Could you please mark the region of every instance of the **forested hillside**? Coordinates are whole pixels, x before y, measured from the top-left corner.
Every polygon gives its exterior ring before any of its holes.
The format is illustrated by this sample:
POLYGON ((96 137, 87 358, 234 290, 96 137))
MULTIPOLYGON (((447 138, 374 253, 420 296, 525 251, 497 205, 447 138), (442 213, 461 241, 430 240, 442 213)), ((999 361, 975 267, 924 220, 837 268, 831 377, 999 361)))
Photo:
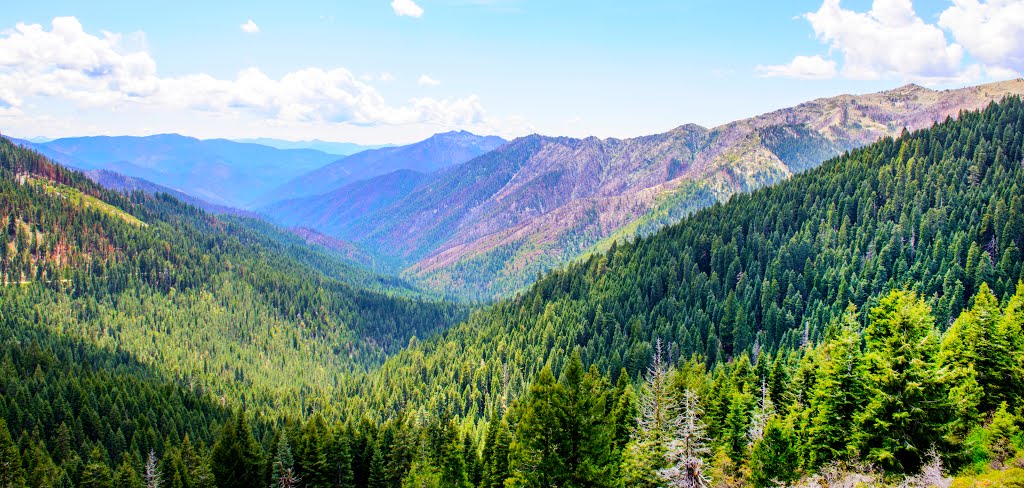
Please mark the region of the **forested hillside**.
POLYGON ((927 129, 884 139, 781 183, 704 209, 650 237, 635 239, 544 276, 524 293, 479 310, 454 328, 443 327, 461 312, 369 275, 356 281, 326 252, 247 220, 215 218, 169 198, 109 193, 31 152, 0 145, 8 245, 4 246, 2 401, 0 407, 0 482, 13 486, 141 486, 144 477, 174 487, 485 486, 772 486, 799 481, 807 486, 901 485, 925 487, 967 482, 997 483, 1024 477, 1020 455, 1024 396, 1024 191, 1024 102, 1015 97, 927 129))
POLYGON ((210 215, 164 195, 152 196, 139 192, 126 195, 104 190, 79 173, 66 170, 3 139, 0 143, 0 193, 4 226, 0 258, 0 275, 7 286, 3 306, 7 316, 25 315, 49 332, 132 354, 142 363, 167 374, 169 378, 184 378, 230 400, 233 405, 252 403, 260 408, 298 412, 310 405, 329 406, 334 386, 345 374, 378 364, 385 356, 402 348, 413 335, 424 336, 457 320, 463 312, 456 306, 428 300, 400 280, 377 276, 341 261, 326 249, 309 247, 299 238, 255 220, 210 215))
POLYGON ((850 150, 899 134, 905 128, 920 130, 965 110, 977 110, 1008 95, 1024 95, 1024 81, 1020 79, 941 92, 911 85, 876 93, 823 98, 708 129, 691 123, 663 133, 625 139, 574 138, 533 135, 519 138, 463 164, 423 176, 391 175, 319 195, 261 207, 261 211, 287 225, 305 225, 405 262, 407 275, 428 288, 453 290, 475 299, 505 298, 531 284, 537 275, 595 251, 605 251, 610 242, 645 236, 700 209, 728 199, 732 195, 774 184, 850 150))
POLYGON ((736 196, 645 239, 636 240, 547 275, 526 292, 482 312, 438 338, 406 349, 360 385, 387 410, 407 402, 427 402, 433 407, 452 405, 458 413, 481 414, 498 403, 506 370, 511 376, 511 389, 552 360, 557 371, 559 359, 579 346, 585 363, 598 365, 605 372, 625 368, 633 377, 648 365, 656 338, 665 341, 667 358, 702 356, 707 364, 723 363, 745 352, 771 352, 819 340, 828 323, 852 303, 862 308, 893 288, 906 288, 930 299, 939 324, 949 324, 984 282, 1000 297, 1011 292, 1024 275, 1020 243, 1024 242, 1024 114, 1016 97, 1004 104, 895 139, 888 138, 772 187, 736 196))
MULTIPOLYGON (((796 435, 804 408, 828 408, 805 403, 812 380, 796 380, 815 371, 808 351, 830 348, 839 328, 866 340, 862 381, 877 389, 845 406, 835 419, 855 415, 865 431, 851 440, 845 427, 825 418, 824 437, 840 444, 825 458, 808 458, 817 448, 804 437, 792 441, 797 454, 781 472, 812 474, 828 460, 840 460, 852 471, 857 458, 890 472, 915 472, 927 461, 925 453, 933 442, 948 469, 988 459, 975 428, 987 422, 1005 399, 1011 416, 1020 414, 1015 396, 973 404, 963 399, 1004 387, 1020 395, 1022 350, 1018 298, 1011 300, 1024 276, 1019 243, 1024 241, 1024 105, 1014 97, 981 112, 894 139, 886 139, 782 183, 704 210, 650 237, 622 245, 544 277, 527 292, 470 316, 469 321, 432 339, 413 344, 353 386, 351 413, 368 409, 386 419, 414 406, 463 418, 466 425, 504 415, 508 436, 521 436, 522 464, 506 472, 549 473, 571 461, 545 450, 554 440, 542 436, 562 428, 543 421, 580 413, 551 411, 550 398, 561 398, 543 370, 559 375, 572 353, 597 369, 591 385, 641 377, 650 365, 656 341, 663 341, 663 360, 701 372, 710 367, 699 408, 708 411, 709 445, 726 451, 719 476, 754 476, 745 436, 763 381, 771 385, 767 397, 779 407, 780 435, 796 435), (943 368, 939 336, 958 318, 965 324, 971 316, 984 316, 987 324, 967 335, 999 341, 1000 360, 989 359, 974 346, 953 367, 943 368), (888 403, 886 390, 910 383, 926 389, 898 405, 888 403), (998 328, 993 309, 999 299, 1008 304, 998 328), (916 402, 943 401, 932 411, 917 411, 916 402), (540 426, 523 427, 531 407, 540 426), (503 412, 526 392, 527 405, 503 412), (548 469, 529 467, 540 458, 552 463, 548 469), (1002 380, 964 380, 975 373, 1002 380), (872 313, 847 312, 851 305, 872 313)), ((954 326, 943 341, 952 349, 961 333, 954 326)), ((596 411, 611 412, 618 399, 610 399, 596 411)), ((536 478, 527 478, 521 486, 545 486, 536 478)), ((615 470, 616 462, 603 459, 605 468, 615 470)))

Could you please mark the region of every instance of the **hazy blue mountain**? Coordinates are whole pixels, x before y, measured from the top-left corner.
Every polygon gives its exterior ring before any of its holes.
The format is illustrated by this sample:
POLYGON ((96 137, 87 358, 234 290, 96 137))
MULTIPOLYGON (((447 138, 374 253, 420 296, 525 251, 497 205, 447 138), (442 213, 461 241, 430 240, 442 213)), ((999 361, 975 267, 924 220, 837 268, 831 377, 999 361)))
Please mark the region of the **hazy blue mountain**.
POLYGON ((241 143, 249 143, 258 144, 279 149, 312 149, 327 153, 341 156, 345 156, 368 150, 394 146, 393 144, 371 145, 362 145, 353 143, 324 141, 318 139, 299 141, 294 141, 271 138, 252 138, 248 139, 232 139, 233 141, 241 143))
POLYGON ((119 191, 126 193, 139 190, 149 194, 166 193, 182 201, 214 214, 225 214, 252 217, 259 217, 254 212, 243 210, 237 208, 214 204, 205 201, 177 190, 160 185, 143 179, 128 176, 105 169, 87 170, 83 173, 92 181, 108 189, 119 191))
POLYGON ((342 187, 350 183, 371 178, 400 170, 411 170, 423 173, 428 173, 460 164, 504 145, 508 141, 496 136, 480 136, 464 131, 453 131, 434 135, 425 140, 409 145, 367 150, 338 160, 333 163, 298 177, 270 192, 256 203, 263 204, 292 198, 319 195, 342 187))
POLYGON ((101 136, 57 139, 46 143, 30 144, 34 148, 61 163, 84 170, 105 169, 127 176, 142 179, 177 190, 211 203, 242 208, 258 196, 291 179, 336 160, 338 156, 310 149, 296 149, 284 150, 256 144, 240 143, 223 139, 201 140, 174 134, 163 134, 144 137, 121 136, 117 137, 101 136))

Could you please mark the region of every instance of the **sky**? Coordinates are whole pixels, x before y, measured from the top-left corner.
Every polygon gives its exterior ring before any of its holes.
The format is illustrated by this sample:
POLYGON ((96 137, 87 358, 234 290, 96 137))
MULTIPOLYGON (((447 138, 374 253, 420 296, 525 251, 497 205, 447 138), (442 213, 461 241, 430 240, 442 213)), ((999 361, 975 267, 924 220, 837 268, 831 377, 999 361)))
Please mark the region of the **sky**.
POLYGON ((886 90, 911 82, 942 90, 1018 77, 1024 70, 1024 1, 1018 0, 843 0, 751 1, 729 0, 296 0, 285 2, 158 0, 145 2, 58 0, 7 2, 0 11, 0 133, 22 138, 177 133, 196 137, 310 139, 367 144, 409 143, 449 129, 513 137, 531 134, 625 138, 663 132, 687 123, 713 126, 821 97, 886 90))

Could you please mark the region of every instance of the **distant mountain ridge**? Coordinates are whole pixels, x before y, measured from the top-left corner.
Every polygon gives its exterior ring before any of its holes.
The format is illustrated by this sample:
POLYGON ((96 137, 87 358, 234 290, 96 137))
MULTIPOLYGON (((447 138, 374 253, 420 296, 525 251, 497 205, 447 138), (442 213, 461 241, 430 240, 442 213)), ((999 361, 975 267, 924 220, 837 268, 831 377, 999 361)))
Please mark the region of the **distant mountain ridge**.
POLYGON ((232 139, 234 142, 258 144, 279 149, 311 149, 340 156, 345 156, 372 149, 376 149, 396 146, 393 144, 365 145, 345 142, 337 142, 325 141, 317 139, 300 141, 295 141, 271 138, 252 138, 248 139, 232 139))
POLYGON ((145 179, 156 184, 172 188, 210 203, 244 209, 252 199, 284 181, 335 160, 337 156, 309 149, 282 150, 255 144, 244 144, 222 139, 201 140, 176 134, 160 134, 146 137, 124 136, 100 136, 57 139, 46 143, 34 143, 31 147, 60 163, 82 170, 109 170, 129 177, 145 179))
POLYGON ((368 179, 400 170, 410 170, 423 173, 428 173, 463 163, 504 145, 507 141, 497 136, 479 136, 466 131, 453 131, 437 134, 419 142, 407 145, 368 150, 346 157, 298 177, 268 193, 259 201, 264 204, 293 198, 314 196, 332 191, 354 182, 368 179))
POLYGON ((99 169, 83 171, 85 175, 91 180, 104 188, 127 193, 138 190, 149 194, 166 193, 184 202, 214 214, 222 214, 258 218, 258 214, 253 212, 226 206, 213 204, 202 200, 177 190, 165 187, 140 178, 136 178, 124 175, 109 170, 99 169))
MULTIPOLYGON (((285 224, 303 223, 321 231, 406 260, 409 274, 436 288, 455 288, 485 298, 507 293, 526 285, 537 273, 620 238, 649 233, 700 208, 728 199, 733 193, 754 190, 820 164, 824 160, 907 129, 923 128, 965 110, 975 110, 1006 96, 1024 94, 1024 79, 938 92, 914 85, 867 95, 844 95, 820 99, 709 129, 691 124, 660 134, 629 139, 579 139, 533 135, 520 138, 465 163, 420 178, 405 194, 405 187, 356 196, 359 187, 342 187, 323 195, 266 206, 260 210, 285 224), (361 211, 351 209, 352 198, 360 200, 361 211)), ((361 183, 363 187, 386 188, 391 174, 361 183)))

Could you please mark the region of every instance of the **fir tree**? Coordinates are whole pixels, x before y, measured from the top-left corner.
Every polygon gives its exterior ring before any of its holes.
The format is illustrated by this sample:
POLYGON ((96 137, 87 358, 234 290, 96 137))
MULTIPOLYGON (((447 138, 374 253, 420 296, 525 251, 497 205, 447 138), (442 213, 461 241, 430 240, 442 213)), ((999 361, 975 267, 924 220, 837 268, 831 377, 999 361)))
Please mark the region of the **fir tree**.
POLYGON ((299 480, 295 472, 294 460, 288 440, 286 435, 280 435, 276 453, 272 466, 272 471, 270 488, 297 488, 299 480))
POLYGON ((219 488, 250 488, 264 485, 264 475, 262 471, 261 449, 253 436, 251 429, 242 410, 238 410, 229 421, 225 423, 211 453, 212 472, 219 488))
POLYGON ((530 386, 528 394, 524 400, 523 413, 509 450, 509 469, 512 476, 505 484, 511 488, 518 487, 558 487, 566 477, 565 462, 557 448, 562 444, 559 418, 561 413, 559 407, 560 385, 556 382, 549 365, 544 367, 530 386))
POLYGON ((791 429, 787 426, 777 417, 773 417, 767 424, 764 431, 763 437, 753 444, 750 458, 751 482, 757 488, 773 487, 788 484, 797 479, 799 462, 795 444, 796 440, 791 429))
POLYGON ((158 488, 162 485, 160 469, 158 465, 158 461, 155 452, 152 448, 149 452, 144 468, 144 480, 146 488, 158 488))
POLYGON ((25 475, 20 454, 18 448, 14 443, 12 439, 5 420, 0 419, 0 487, 22 488, 25 484, 25 475))
POLYGON ((113 475, 102 454, 99 448, 95 447, 90 454, 89 461, 83 469, 81 476, 81 481, 80 486, 83 488, 111 488, 113 483, 113 475))
POLYGON ((503 488, 505 480, 509 477, 509 449, 512 439, 507 421, 503 417, 492 419, 488 428, 486 444, 482 461, 483 465, 483 474, 481 488, 503 488))
POLYGON ((130 463, 125 457, 114 476, 113 488, 142 488, 145 486, 135 469, 130 463))
POLYGON ((1001 469, 1005 467, 1006 461, 1016 456, 1015 438, 1019 432, 1017 425, 1017 420, 1013 414, 1009 412, 1007 403, 1003 402, 995 412, 992 419, 987 428, 988 432, 987 449, 994 463, 1001 469))
POLYGON ((847 309, 837 336, 819 347, 814 358, 815 366, 814 385, 808 396, 809 405, 808 409, 809 423, 804 451, 807 455, 806 464, 812 470, 833 461, 850 457, 856 447, 850 444, 850 433, 854 431, 853 419, 864 403, 863 371, 863 357, 856 309, 851 306, 847 309))
POLYGON ((702 419, 703 412, 696 393, 688 389, 684 393, 681 407, 677 416, 670 421, 670 425, 675 431, 675 438, 669 444, 665 457, 669 467, 659 470, 658 475, 672 488, 705 488, 711 486, 711 481, 706 474, 704 466, 705 460, 710 454, 709 440, 706 433, 706 427, 702 419))
POLYGON ((565 485, 603 487, 609 483, 612 437, 611 425, 608 421, 606 406, 607 394, 605 380, 593 365, 588 372, 584 373, 581 359, 578 350, 571 355, 560 380, 559 414, 562 422, 560 438, 562 443, 558 448, 564 461, 567 477, 565 485))
POLYGON ((869 311, 870 323, 865 332, 867 371, 865 381, 867 396, 866 407, 855 416, 860 428, 855 436, 866 460, 876 463, 885 470, 908 473, 916 472, 924 464, 926 451, 933 445, 944 446, 951 410, 942 384, 938 381, 935 359, 938 352, 938 339, 929 307, 912 292, 894 290, 869 311))
POLYGON ((630 486, 645 487, 656 487, 659 483, 658 470, 667 467, 666 454, 675 431, 673 421, 678 414, 678 404, 671 394, 669 387, 670 372, 662 362, 660 339, 656 344, 652 366, 648 370, 646 380, 641 389, 636 427, 623 454, 621 472, 625 483, 630 486))

